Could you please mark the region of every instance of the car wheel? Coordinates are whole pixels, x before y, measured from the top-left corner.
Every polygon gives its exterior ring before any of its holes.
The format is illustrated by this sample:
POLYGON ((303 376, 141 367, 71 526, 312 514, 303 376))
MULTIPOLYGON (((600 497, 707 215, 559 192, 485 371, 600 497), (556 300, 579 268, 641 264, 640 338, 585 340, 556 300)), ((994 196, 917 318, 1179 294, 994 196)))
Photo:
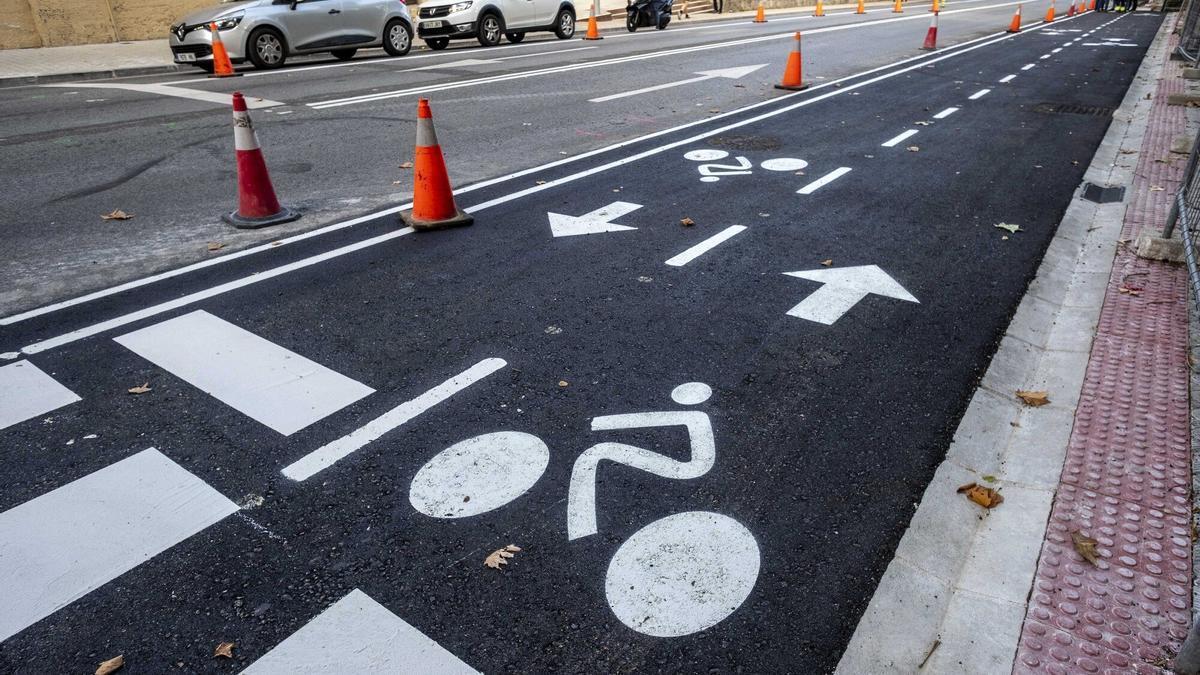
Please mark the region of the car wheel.
POLYGON ((482 16, 479 22, 477 38, 480 44, 485 47, 493 47, 499 44, 503 30, 503 26, 499 16, 493 13, 489 13, 482 16))
POLYGON ((346 49, 331 50, 331 54, 336 58, 344 61, 352 59, 357 52, 357 48, 350 48, 346 49))
POLYGON ((555 20, 555 34, 558 39, 569 39, 573 37, 576 27, 576 18, 574 14, 571 10, 565 8, 560 10, 555 20))
POLYGON ((445 49, 449 43, 449 38, 430 38, 425 41, 427 46, 432 50, 437 51, 445 49))
POLYGON ((383 40, 384 49, 390 56, 404 56, 410 51, 412 43, 412 32, 410 27, 399 19, 393 19, 385 26, 383 40))
POLYGON ((253 31, 249 36, 247 54, 249 59, 255 67, 262 69, 271 69, 280 67, 284 64, 287 54, 286 42, 280 33, 273 28, 262 27, 253 31))
POLYGON ((515 44, 519 43, 523 41, 525 37, 525 32, 510 32, 505 34, 505 36, 509 42, 515 44))

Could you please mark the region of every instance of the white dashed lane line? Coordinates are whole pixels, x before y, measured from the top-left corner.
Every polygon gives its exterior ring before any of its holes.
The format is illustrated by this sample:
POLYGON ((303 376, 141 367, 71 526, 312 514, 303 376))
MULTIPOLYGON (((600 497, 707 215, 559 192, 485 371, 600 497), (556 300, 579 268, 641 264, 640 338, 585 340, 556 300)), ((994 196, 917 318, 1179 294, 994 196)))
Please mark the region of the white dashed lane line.
POLYGON ((834 181, 852 170, 850 167, 840 167, 797 190, 797 194, 802 194, 806 195, 811 194, 820 188, 834 181))
POLYGON ((1033 63, 1031 63, 1022 67, 1021 70, 1026 71, 1031 69, 1035 67, 1037 65, 1033 63))
POLYGON ((666 265, 678 267, 683 266, 736 235, 745 230, 746 226, 733 225, 719 233, 687 249, 681 253, 665 261, 666 265))
POLYGON ((882 142, 882 147, 894 147, 903 141, 917 134, 920 131, 916 129, 910 129, 902 133, 883 143, 882 142))
POLYGON ((1000 79, 999 82, 1003 83, 1007 83, 1015 79, 1016 75, 1017 74, 1010 74, 1000 79))
POLYGON ((1051 51, 1052 55, 1054 53, 1058 53, 1062 51, 1062 48, 1060 47, 1052 50, 1051 51))
POLYGON ((936 119, 943 119, 953 114, 960 109, 957 107, 950 107, 932 116, 936 119))
POLYGON ((968 100, 976 100, 988 94, 992 90, 988 89, 981 89, 970 96, 968 100))

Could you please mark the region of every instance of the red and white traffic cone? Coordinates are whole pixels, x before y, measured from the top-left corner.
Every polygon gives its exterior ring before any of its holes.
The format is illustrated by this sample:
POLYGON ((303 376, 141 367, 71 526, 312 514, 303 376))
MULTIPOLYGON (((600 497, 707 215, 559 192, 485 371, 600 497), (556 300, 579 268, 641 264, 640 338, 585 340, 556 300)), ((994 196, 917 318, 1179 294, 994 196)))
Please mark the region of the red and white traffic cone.
POLYGON ((244 97, 240 92, 233 92, 233 105, 234 136, 237 162, 239 205, 237 211, 223 216, 223 220, 236 227, 246 229, 258 228, 292 221, 301 217, 299 212, 280 205, 271 182, 258 140, 250 119, 244 97))
POLYGON ((937 32, 938 16, 940 12, 934 12, 924 43, 921 49, 926 50, 935 50, 936 46, 937 32))
POLYGON ((414 185, 412 210, 401 212, 400 218, 415 230, 431 230, 472 224, 474 218, 457 208, 443 155, 435 133, 430 105, 427 99, 421 98, 418 102, 417 130, 414 159, 414 185))

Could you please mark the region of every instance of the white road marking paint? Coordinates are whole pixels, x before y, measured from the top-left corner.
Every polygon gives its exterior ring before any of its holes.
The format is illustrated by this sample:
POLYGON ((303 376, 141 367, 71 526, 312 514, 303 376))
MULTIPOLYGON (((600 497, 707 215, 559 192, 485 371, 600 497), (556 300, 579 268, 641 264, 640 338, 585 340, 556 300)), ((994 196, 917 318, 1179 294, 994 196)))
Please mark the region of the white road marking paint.
POLYGON ((1051 54, 1044 54, 1039 57, 1039 59, 1047 59, 1051 57, 1051 54))
POLYGON ((738 225, 733 225, 713 236, 708 238, 665 261, 665 265, 680 267, 685 265, 745 230, 746 226, 738 225))
POLYGON ((1051 51, 1052 55, 1054 53, 1058 53, 1062 51, 1062 48, 1060 47, 1052 50, 1051 51))
POLYGON ((292 110, 287 110, 283 111, 280 111, 275 114, 279 115, 285 115, 292 114, 296 111, 292 110))
POLYGON ((605 581, 606 598, 613 612, 622 623, 639 633, 662 638, 680 637, 710 628, 726 618, 739 608, 754 588, 760 571, 761 558, 759 548, 752 533, 736 520, 724 515, 710 512, 692 511, 667 516, 642 528, 621 545, 609 564, 605 581))
POLYGON ((1011 74, 1004 77, 999 80, 1000 83, 1007 83, 1011 81, 1016 78, 1017 74, 1011 74))
POLYGON ((982 89, 969 96, 969 100, 975 100, 979 99, 988 94, 992 90, 988 89, 982 89))
POLYGON ((943 119, 957 112, 961 108, 955 107, 950 107, 934 115, 934 119, 943 119))
POLYGON ((356 430, 306 455, 283 469, 283 475, 295 481, 302 481, 307 479, 442 402, 507 365, 505 360, 498 358, 488 358, 477 363, 468 369, 411 400, 401 404, 356 430))
POLYGON ((919 130, 915 129, 909 129, 881 144, 884 147, 894 147, 905 140, 919 133, 919 130))
POLYGON ((372 393, 373 389, 202 310, 197 311, 114 338, 119 344, 242 413, 284 435, 290 435, 372 393))
POLYGON ((0 430, 81 400, 81 398, 29 361, 22 360, 0 367, 0 430))
POLYGON ((764 160, 760 163, 760 167, 767 171, 788 172, 792 172, 802 170, 808 166, 808 162, 802 159, 782 157, 764 160))
POLYGON ((1021 68, 1021 70, 1026 71, 1031 69, 1035 67, 1037 65, 1034 63, 1029 63, 1031 64, 1027 64, 1021 68))
POLYGON ((543 474, 549 462, 550 450, 542 440, 530 434, 512 431, 502 431, 468 438, 442 451, 422 466, 413 479, 409 490, 409 501, 417 511, 434 518, 460 518, 482 514, 510 503, 532 488, 543 474))
POLYGON ((1078 38, 1074 39, 1076 40, 1073 40, 1066 42, 1062 44, 1062 47, 1068 47, 1072 45, 1072 43, 1078 40, 1078 38))
POLYGON ((1139 45, 1133 44, 1128 44, 1108 42, 1102 42, 1098 43, 1092 42, 1094 43, 1081 43, 1081 46, 1095 46, 1118 47, 1136 47, 1139 45))
MULTIPOLYGON (((39 85, 45 87, 78 87, 116 89, 195 100, 227 107, 232 105, 231 94, 170 86, 162 84, 107 83, 103 82, 76 82, 64 84, 59 83, 39 85)), ((258 109, 283 105, 285 103, 248 96, 246 100, 248 109, 258 109)))
POLYGON ((579 47, 577 48, 565 49, 512 56, 480 59, 471 58, 419 67, 397 72, 405 72, 431 70, 447 68, 468 67, 494 64, 512 60, 562 54, 593 49, 597 47, 579 47))
POLYGON ((800 188, 796 194, 810 195, 822 187, 830 183, 851 171, 851 167, 840 167, 832 171, 800 188))
POLYGON ((4 599, 4 611, 0 613, 0 642, 237 511, 237 505, 151 447, 0 514, 0 594, 4 599))
POLYGON ((821 287, 787 312, 787 315, 827 325, 832 325, 859 302, 872 294, 915 303, 920 302, 890 276, 876 265, 790 272, 784 274, 821 283, 821 287))
POLYGON ((547 213, 552 234, 554 238, 562 237, 632 230, 637 228, 610 222, 643 207, 643 205, 620 201, 616 201, 581 216, 572 216, 550 212, 547 213))
POLYGON ((717 78, 730 79, 739 79, 766 66, 766 63, 752 66, 737 67, 696 72, 697 77, 671 82, 605 96, 589 99, 589 102, 600 103, 686 85, 717 78))
POLYGON ((479 675, 476 671, 437 643, 356 588, 242 671, 242 675, 289 675, 299 673, 314 675, 336 675, 344 673, 359 675, 402 675, 419 673, 423 675, 479 675))

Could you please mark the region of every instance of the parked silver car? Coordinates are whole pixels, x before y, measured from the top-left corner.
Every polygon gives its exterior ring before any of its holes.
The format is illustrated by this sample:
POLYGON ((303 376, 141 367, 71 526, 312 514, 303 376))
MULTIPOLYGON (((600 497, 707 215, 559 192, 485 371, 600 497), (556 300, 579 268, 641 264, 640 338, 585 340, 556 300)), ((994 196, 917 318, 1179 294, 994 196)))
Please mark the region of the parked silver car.
POLYGON ((192 13, 170 27, 170 45, 176 62, 193 64, 211 73, 213 67, 210 23, 216 23, 222 41, 233 63, 249 61, 259 68, 278 68, 291 55, 327 52, 342 60, 351 59, 359 48, 383 47, 389 55, 400 56, 408 53, 412 45, 413 26, 405 0, 227 0, 220 5, 192 13))

